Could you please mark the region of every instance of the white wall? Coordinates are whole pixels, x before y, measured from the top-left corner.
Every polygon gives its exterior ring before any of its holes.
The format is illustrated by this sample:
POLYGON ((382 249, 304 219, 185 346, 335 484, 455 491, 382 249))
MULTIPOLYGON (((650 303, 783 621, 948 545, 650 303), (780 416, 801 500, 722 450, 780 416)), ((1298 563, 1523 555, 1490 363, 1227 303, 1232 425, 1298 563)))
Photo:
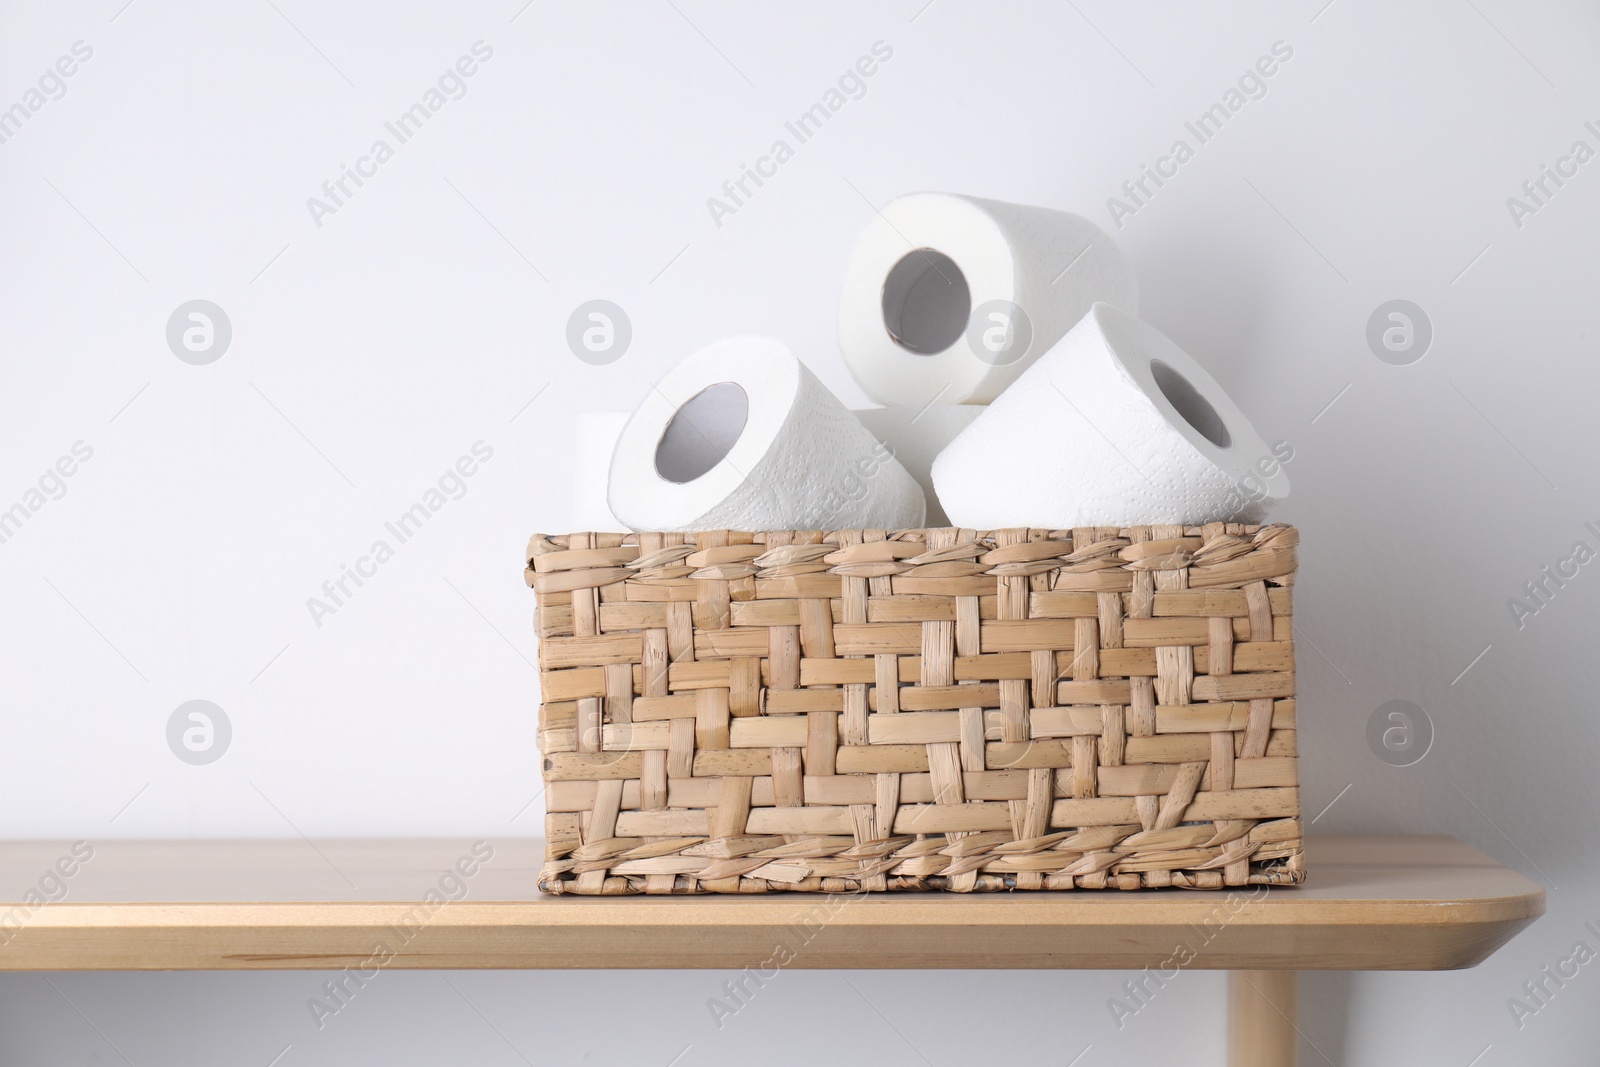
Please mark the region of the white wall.
MULTIPOLYGON (((1583 569, 1519 630, 1506 603, 1600 519, 1593 441, 1600 162, 1588 162, 1534 214, 1514 220, 1506 200, 1581 139, 1600 150, 1600 12, 1581 2, 1182 4, 892 2, 783 8, 688 0, 620 5, 228 3, 104 0, 91 4, 8 3, 0 13, 0 108, 11 105, 80 40, 94 53, 0 150, 1 510, 80 440, 94 455, 0 547, 0 600, 7 608, 0 837, 519 835, 539 828, 530 606, 518 559, 528 532, 565 529, 574 414, 630 407, 674 360, 719 335, 754 330, 786 339, 848 403, 865 403, 838 357, 833 319, 844 257, 873 206, 917 188, 947 189, 1074 210, 1112 227, 1106 202, 1280 40, 1293 58, 1115 234, 1140 269, 1145 315, 1210 367, 1268 438, 1293 442, 1295 497, 1280 515, 1304 528, 1298 605, 1305 803, 1319 830, 1445 832, 1550 885, 1550 915, 1484 966, 1462 974, 1309 976, 1306 1035, 1331 1063, 1588 1063, 1600 1033, 1591 967, 1518 1029, 1506 1003, 1599 920, 1593 774, 1600 737, 1592 705, 1600 563, 1583 569), (705 203, 880 40, 894 56, 756 196, 717 226, 705 203), (494 454, 420 533, 319 627, 306 603, 480 439, 494 454), (481 39, 493 56, 348 202, 316 224, 306 204, 481 39), (594 297, 625 307, 635 334, 625 358, 602 368, 576 360, 563 340, 570 311, 594 297), (1368 316, 1396 297, 1420 304, 1437 334, 1421 362, 1392 367, 1368 350, 1368 316), (1394 768, 1368 749, 1368 717, 1396 698, 1424 708, 1436 737, 1421 763, 1394 768), (191 698, 217 702, 234 730, 223 759, 191 767, 167 749, 168 716, 191 698), (214 364, 181 363, 165 342, 167 317, 194 297, 225 309, 234 338, 214 364)), ((770 1062, 810 1062, 829 1052, 958 1063, 989 1055, 1100 1065, 1176 1057, 1195 1038, 1221 1049, 1220 977, 1193 973, 1119 1033, 1105 1008, 1120 974, 793 974, 719 1035, 703 1007, 719 975, 392 974, 321 1033, 303 1009, 320 975, 208 975, 0 978, 0 1061, 161 1063, 281 1063, 588 1062, 721 1063, 768 1046, 770 1062), (633 1034, 609 1022, 619 1004, 642 1013, 633 1034)))

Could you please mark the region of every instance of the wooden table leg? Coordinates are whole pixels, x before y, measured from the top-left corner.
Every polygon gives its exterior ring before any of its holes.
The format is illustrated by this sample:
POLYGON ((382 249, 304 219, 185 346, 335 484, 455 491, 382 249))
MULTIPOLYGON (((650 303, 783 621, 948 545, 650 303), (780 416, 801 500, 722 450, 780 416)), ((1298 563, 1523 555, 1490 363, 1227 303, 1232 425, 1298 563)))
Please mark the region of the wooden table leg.
POLYGON ((1263 971, 1248 970, 1229 972, 1229 1067, 1294 1067, 1296 1062, 1298 1007, 1298 972, 1283 970, 1263 971))

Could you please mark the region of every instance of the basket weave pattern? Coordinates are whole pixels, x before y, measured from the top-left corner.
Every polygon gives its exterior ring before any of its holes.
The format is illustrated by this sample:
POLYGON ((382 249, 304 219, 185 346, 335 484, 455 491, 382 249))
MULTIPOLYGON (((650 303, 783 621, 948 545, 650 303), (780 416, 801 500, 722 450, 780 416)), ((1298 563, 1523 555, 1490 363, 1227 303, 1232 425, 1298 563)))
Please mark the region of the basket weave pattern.
POLYGON ((545 892, 586 894, 1191 887, 1297 883, 1304 877, 1298 791, 1291 594, 1298 534, 1291 526, 1216 525, 979 532, 958 529, 537 535, 529 542, 527 579, 536 591, 548 853, 538 884, 545 892))

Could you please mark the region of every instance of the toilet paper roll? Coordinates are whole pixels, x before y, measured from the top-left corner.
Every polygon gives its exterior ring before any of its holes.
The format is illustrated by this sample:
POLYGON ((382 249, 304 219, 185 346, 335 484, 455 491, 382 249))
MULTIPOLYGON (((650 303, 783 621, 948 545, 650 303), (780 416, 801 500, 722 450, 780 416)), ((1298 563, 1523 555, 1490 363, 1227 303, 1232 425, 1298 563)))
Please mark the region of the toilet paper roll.
POLYGON ((917 193, 894 200, 863 230, 852 251, 840 305, 840 337, 847 365, 865 392, 880 404, 988 403, 1080 320, 1094 302, 1104 301, 1136 313, 1138 291, 1135 270, 1111 238, 1087 220, 1066 212, 942 193, 917 193))
POLYGON ((569 529, 576 531, 601 532, 621 532, 627 527, 612 514, 607 499, 607 486, 612 455, 619 436, 629 416, 624 412, 581 413, 577 419, 573 440, 574 454, 573 458, 572 519, 569 529))
POLYGON ((622 430, 611 463, 608 494, 611 511, 635 530, 749 530, 880 528, 893 529, 920 527, 924 514, 924 494, 906 470, 782 343, 767 338, 737 337, 716 342, 684 360, 653 388, 622 430))
POLYGON ((858 410, 854 413, 874 437, 881 441, 923 489, 927 505, 926 524, 930 527, 949 526, 949 520, 938 500, 931 478, 931 467, 937 455, 984 410, 983 406, 951 404, 920 407, 900 406, 858 410))
POLYGON ((1110 305, 1097 304, 1081 322, 976 418, 934 461, 931 480, 953 523, 982 530, 1026 526, 1057 528, 1152 523, 1192 525, 1215 521, 1259 522, 1271 506, 1288 495, 1289 481, 1277 456, 1208 373, 1157 329, 1110 305))

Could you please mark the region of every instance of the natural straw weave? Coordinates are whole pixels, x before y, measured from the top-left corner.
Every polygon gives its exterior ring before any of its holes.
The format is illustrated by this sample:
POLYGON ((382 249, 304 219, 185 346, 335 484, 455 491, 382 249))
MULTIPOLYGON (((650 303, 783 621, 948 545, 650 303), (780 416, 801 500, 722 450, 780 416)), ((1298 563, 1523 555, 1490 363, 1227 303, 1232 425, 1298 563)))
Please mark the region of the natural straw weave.
POLYGON ((1300 883, 1304 876, 1299 808, 1291 599, 1298 535, 1294 527, 1213 524, 1201 527, 801 532, 533 536, 526 579, 536 589, 548 854, 538 884, 548 893, 626 894, 1191 887, 1300 883))

